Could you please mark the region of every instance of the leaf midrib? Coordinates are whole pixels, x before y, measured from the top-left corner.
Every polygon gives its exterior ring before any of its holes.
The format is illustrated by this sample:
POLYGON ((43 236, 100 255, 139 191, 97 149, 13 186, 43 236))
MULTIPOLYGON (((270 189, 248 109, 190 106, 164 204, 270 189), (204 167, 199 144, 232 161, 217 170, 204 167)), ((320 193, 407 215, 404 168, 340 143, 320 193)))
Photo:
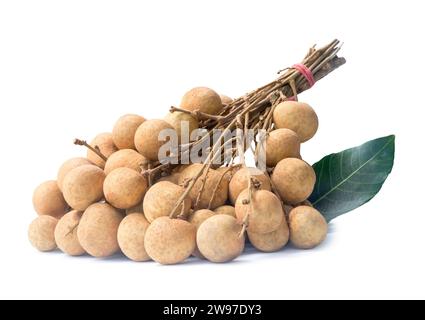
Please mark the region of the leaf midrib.
POLYGON ((359 171, 371 161, 375 159, 393 140, 394 139, 392 136, 391 138, 374 156, 369 159, 357 169, 339 183, 333 187, 327 192, 315 201, 314 201, 313 205, 317 204, 317 203, 325 198, 331 193, 341 186, 341 185, 345 183, 354 175, 359 171))

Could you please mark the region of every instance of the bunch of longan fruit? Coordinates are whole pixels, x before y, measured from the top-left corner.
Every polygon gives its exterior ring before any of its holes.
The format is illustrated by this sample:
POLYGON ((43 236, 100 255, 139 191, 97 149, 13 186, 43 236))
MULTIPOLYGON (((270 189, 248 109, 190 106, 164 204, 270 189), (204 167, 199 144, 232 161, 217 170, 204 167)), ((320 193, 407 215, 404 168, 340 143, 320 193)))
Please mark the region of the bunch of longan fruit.
POLYGON ((111 133, 101 133, 90 142, 86 157, 73 158, 64 162, 58 171, 56 180, 46 181, 37 187, 33 195, 33 204, 38 216, 29 227, 29 239, 33 246, 41 251, 51 251, 57 248, 71 256, 88 254, 94 257, 108 257, 120 251, 131 260, 138 261, 153 260, 162 264, 174 264, 182 262, 192 255, 213 262, 228 262, 241 255, 248 240, 258 251, 271 252, 280 250, 290 242, 296 248, 307 249, 317 246, 325 239, 327 232, 327 221, 307 200, 314 188, 316 177, 313 168, 300 158, 300 145, 313 137, 318 127, 318 121, 315 111, 307 104, 295 101, 284 101, 275 106, 273 113, 273 130, 268 133, 266 140, 266 152, 267 172, 243 165, 234 167, 218 166, 209 168, 200 179, 194 179, 204 164, 198 163, 174 165, 172 169, 151 180, 144 174, 151 163, 158 163, 158 151, 165 142, 157 138, 162 129, 175 129, 178 135, 183 121, 189 122, 189 130, 197 129, 200 125, 195 112, 217 116, 232 100, 208 88, 199 87, 191 90, 183 96, 179 109, 191 112, 173 111, 161 119, 147 120, 141 116, 133 114, 124 115, 116 122, 111 133), (170 215, 174 209, 179 213, 176 217, 170 215), (190 181, 194 182, 190 190, 186 189, 190 181))

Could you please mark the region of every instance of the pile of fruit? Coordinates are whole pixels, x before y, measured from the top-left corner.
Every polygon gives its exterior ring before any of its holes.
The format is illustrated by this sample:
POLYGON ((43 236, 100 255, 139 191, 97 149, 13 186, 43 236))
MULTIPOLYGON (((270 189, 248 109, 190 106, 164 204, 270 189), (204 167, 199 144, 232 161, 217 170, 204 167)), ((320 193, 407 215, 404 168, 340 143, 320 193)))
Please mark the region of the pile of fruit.
POLYGON ((88 254, 94 257, 107 257, 120 251, 131 260, 138 261, 153 260, 162 264, 174 264, 182 262, 192 255, 213 262, 231 261, 243 253, 247 237, 252 246, 263 252, 279 251, 290 242, 295 248, 308 249, 317 246, 325 239, 327 232, 327 221, 307 200, 313 190, 316 180, 315 171, 300 157, 300 145, 313 137, 318 127, 318 119, 313 109, 306 103, 286 100, 275 105, 272 114, 272 123, 266 139, 266 155, 267 171, 247 167, 244 163, 210 166, 198 180, 197 175, 205 164, 198 163, 174 165, 156 175, 150 175, 154 163, 158 164, 158 151, 165 142, 158 138, 160 132, 165 129, 177 130, 178 135, 184 121, 191 131, 199 127, 199 119, 196 115, 218 115, 232 100, 208 88, 201 87, 190 90, 183 97, 180 106, 161 119, 146 120, 143 116, 131 114, 122 116, 116 123, 111 133, 98 134, 88 145, 87 156, 69 159, 59 168, 56 180, 47 181, 38 186, 33 195, 33 204, 38 216, 29 226, 29 239, 33 246, 41 251, 50 251, 58 248, 65 253, 74 256, 88 254))

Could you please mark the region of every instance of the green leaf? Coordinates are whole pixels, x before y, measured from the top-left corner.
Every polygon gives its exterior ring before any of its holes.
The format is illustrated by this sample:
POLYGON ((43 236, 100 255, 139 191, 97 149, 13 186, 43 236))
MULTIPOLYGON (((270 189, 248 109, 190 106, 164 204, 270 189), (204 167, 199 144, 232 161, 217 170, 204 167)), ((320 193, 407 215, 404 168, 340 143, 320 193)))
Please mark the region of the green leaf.
POLYGON ((345 150, 339 153, 328 155, 313 165, 317 178, 316 184, 313 192, 309 199, 315 208, 321 212, 328 222, 335 218, 356 208, 364 204, 373 198, 379 191, 393 167, 395 146, 395 135, 388 136, 369 141, 357 147, 345 150))

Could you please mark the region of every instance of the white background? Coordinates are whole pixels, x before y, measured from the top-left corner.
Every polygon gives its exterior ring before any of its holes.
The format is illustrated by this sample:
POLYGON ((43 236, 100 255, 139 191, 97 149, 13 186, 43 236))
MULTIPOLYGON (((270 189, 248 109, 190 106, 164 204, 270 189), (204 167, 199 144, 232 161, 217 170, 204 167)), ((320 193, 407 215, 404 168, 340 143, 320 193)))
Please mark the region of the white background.
POLYGON ((424 113, 423 87, 425 46, 422 33, 425 28, 421 1, 106 1, 0 1, 0 130, 1 143, 0 298, 224 298, 244 299, 325 298, 425 298, 424 254, 425 214, 423 207, 424 113), (85 154, 84 150, 71 144, 74 137, 90 139, 99 132, 109 131, 118 117, 126 113, 138 113, 148 118, 163 117, 171 105, 177 105, 184 92, 194 86, 209 86, 221 93, 237 97, 274 79, 278 70, 300 61, 311 44, 322 45, 337 37, 345 42, 342 52, 348 62, 300 98, 315 107, 320 119, 320 129, 315 138, 303 146, 303 157, 312 164, 323 156, 384 135, 396 133, 396 159, 393 172, 377 197, 361 208, 332 222, 328 239, 321 247, 311 251, 299 251, 289 248, 275 254, 259 254, 251 250, 231 264, 213 264, 192 260, 178 266, 161 266, 154 263, 133 263, 121 257, 98 260, 89 257, 71 258, 59 253, 42 254, 32 248, 27 239, 27 229, 35 214, 31 204, 32 190, 42 181, 54 178, 61 163, 68 158, 85 154))

